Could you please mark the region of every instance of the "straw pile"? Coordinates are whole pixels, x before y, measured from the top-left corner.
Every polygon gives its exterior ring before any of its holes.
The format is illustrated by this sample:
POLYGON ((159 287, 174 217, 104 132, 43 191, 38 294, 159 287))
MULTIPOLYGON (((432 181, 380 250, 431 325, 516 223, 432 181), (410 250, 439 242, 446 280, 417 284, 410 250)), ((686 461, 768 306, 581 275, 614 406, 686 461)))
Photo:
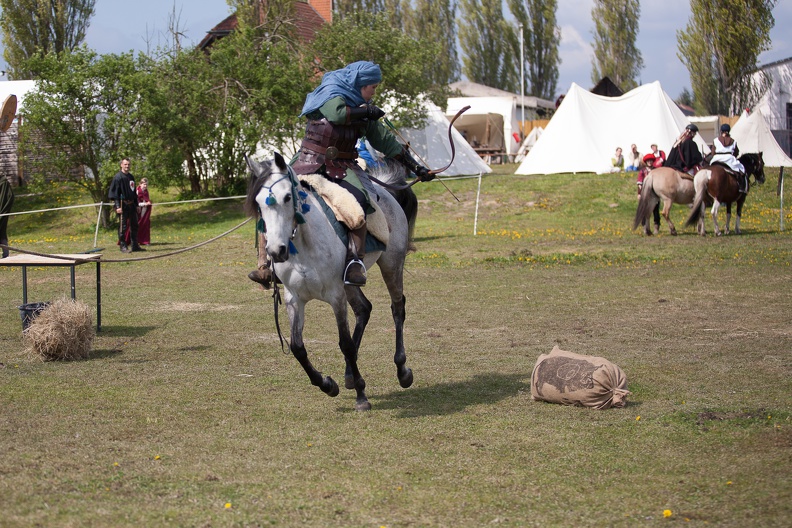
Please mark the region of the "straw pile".
POLYGON ((25 351, 29 354, 40 357, 43 361, 84 359, 89 357, 93 339, 95 334, 90 307, 84 303, 67 299, 61 299, 55 301, 38 314, 27 329, 23 333, 25 351))

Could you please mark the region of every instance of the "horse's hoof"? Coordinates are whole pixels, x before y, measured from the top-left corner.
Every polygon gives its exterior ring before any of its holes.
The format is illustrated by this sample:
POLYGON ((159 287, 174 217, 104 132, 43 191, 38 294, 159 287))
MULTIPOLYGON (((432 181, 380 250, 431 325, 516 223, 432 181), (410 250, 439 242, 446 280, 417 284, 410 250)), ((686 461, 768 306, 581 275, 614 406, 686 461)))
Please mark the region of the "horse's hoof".
POLYGON ((355 389, 354 379, 353 376, 345 376, 345 388, 350 390, 355 389))
POLYGON ((413 375, 412 370, 408 368, 406 371, 405 375, 399 378, 399 383, 402 388, 408 388, 412 385, 413 381, 413 375))
POLYGON ((671 230, 670 233, 673 236, 677 236, 678 234, 676 230, 671 230))
POLYGON ((355 406, 355 410, 358 411, 369 411, 371 410, 371 406, 370 401, 366 400, 361 402, 360 401, 356 402, 355 406))
POLYGON ((331 397, 336 397, 340 393, 339 388, 337 383, 329 376, 327 376, 324 381, 322 385, 321 390, 331 397))

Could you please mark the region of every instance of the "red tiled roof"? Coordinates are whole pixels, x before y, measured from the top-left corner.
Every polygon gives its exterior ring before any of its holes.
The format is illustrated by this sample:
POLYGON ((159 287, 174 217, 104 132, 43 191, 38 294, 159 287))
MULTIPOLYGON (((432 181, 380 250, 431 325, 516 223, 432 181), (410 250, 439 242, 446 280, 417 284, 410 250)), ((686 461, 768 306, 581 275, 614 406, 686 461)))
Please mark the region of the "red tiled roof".
MULTIPOLYGON (((323 18, 311 4, 309 1, 294 1, 294 24, 296 31, 296 36, 304 42, 310 42, 314 40, 316 33, 324 24, 330 22, 323 18)), ((214 42, 231 33, 238 27, 238 22, 236 14, 232 14, 211 29, 198 45, 199 49, 203 50, 211 46, 214 42)))

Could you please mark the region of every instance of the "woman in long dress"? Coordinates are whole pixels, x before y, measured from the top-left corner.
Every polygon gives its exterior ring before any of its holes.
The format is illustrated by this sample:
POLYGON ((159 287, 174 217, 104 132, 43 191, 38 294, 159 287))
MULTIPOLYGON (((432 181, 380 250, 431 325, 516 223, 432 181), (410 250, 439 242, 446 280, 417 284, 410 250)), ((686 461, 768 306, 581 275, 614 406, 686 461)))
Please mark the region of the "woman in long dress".
POLYGON ((138 217, 138 243, 141 245, 150 245, 151 210, 151 203, 148 191, 148 183, 147 178, 142 178, 137 189, 137 193, 139 202, 138 217))

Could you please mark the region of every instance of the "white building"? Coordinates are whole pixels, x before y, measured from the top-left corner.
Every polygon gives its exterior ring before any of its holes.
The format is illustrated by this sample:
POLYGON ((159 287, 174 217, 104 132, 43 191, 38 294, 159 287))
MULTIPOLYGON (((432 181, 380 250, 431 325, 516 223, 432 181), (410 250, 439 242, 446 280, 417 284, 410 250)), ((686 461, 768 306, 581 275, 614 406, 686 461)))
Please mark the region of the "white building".
POLYGON ((756 106, 762 113, 778 144, 789 156, 792 152, 792 57, 762 65, 759 69, 767 74, 772 80, 772 85, 770 89, 756 106))

